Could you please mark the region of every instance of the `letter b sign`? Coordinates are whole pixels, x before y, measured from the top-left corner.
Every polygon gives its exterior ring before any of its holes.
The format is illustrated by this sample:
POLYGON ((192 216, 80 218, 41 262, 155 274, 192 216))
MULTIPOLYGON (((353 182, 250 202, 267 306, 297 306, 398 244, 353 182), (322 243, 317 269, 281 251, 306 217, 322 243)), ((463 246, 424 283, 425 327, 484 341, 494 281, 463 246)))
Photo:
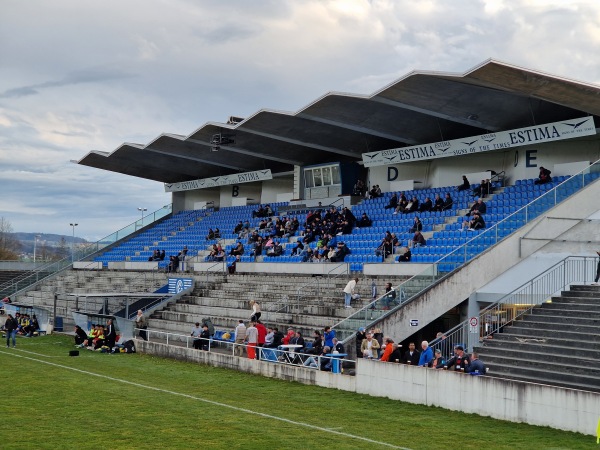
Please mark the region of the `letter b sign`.
POLYGON ((232 188, 232 197, 238 197, 239 193, 239 186, 237 185, 233 185, 232 188))

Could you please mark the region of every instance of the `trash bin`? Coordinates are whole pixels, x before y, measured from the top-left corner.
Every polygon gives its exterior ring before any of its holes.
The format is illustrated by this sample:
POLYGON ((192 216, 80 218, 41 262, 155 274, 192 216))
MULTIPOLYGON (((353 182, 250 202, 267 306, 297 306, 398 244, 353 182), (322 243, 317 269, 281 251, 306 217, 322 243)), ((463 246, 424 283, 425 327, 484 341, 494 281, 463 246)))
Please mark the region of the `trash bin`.
POLYGON ((63 318, 60 316, 56 316, 54 322, 54 331, 61 332, 63 332, 63 318))

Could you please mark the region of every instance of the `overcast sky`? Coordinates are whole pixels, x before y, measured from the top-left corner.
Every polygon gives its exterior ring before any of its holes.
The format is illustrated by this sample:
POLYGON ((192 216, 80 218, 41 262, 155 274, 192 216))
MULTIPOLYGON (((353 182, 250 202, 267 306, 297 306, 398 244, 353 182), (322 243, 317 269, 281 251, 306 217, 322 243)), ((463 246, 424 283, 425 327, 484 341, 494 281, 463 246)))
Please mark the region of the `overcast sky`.
POLYGON ((139 218, 138 206, 153 211, 171 202, 162 184, 72 164, 91 150, 112 151, 124 142, 145 143, 164 132, 187 135, 207 121, 226 121, 230 115, 245 117, 262 108, 295 111, 330 90, 369 94, 413 70, 463 72, 490 58, 592 83, 600 84, 600 1, 484 0, 421 1, 387 0, 253 0, 51 0, 1 0, 0 15, 0 214, 11 222, 15 231, 71 234, 70 222, 78 222, 77 235, 94 241, 139 218))

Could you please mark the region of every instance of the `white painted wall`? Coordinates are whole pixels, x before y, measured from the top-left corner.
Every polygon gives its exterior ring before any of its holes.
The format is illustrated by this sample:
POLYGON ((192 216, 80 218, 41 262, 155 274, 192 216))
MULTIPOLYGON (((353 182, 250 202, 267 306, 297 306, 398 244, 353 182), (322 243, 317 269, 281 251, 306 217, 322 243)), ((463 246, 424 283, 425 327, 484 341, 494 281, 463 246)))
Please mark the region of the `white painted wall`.
POLYGON ((357 361, 356 392, 373 396, 386 397, 392 399, 492 417, 498 419, 549 427, 591 435, 595 435, 600 408, 600 394, 596 393, 482 376, 476 377, 444 371, 361 359, 357 361))
POLYGON ((275 179, 262 182, 261 203, 274 203, 280 201, 290 201, 293 197, 294 184, 293 177, 289 177, 281 178, 275 178, 275 179), (286 194, 286 200, 278 200, 278 196, 283 194, 286 194))

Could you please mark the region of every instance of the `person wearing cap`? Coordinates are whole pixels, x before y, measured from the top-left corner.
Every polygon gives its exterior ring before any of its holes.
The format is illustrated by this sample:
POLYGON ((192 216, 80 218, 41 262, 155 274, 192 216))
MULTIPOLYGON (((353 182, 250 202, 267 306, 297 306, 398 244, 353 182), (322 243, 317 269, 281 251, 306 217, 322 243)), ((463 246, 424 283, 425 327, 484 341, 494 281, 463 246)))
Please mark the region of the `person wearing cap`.
POLYGON ((465 355, 464 348, 459 345, 455 347, 455 355, 449 360, 444 364, 443 368, 447 370, 451 370, 464 373, 466 368, 470 363, 470 358, 466 353, 465 355))
POLYGON ((429 363, 428 367, 436 369, 442 369, 444 368, 445 360, 442 355, 442 353, 440 349, 436 349, 434 352, 434 357, 429 363))

